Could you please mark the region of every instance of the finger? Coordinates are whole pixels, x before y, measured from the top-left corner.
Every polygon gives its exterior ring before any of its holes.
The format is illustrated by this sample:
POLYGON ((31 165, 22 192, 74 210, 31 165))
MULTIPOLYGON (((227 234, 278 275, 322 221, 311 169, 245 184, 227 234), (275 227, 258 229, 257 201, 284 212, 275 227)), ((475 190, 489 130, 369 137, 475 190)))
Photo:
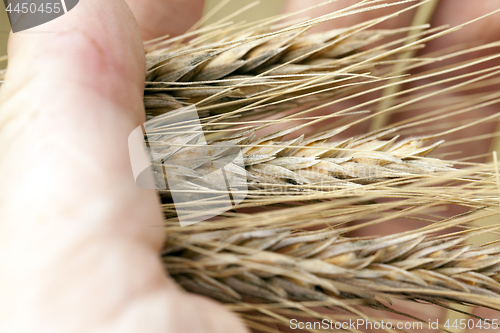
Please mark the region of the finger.
MULTIPOLYGON (((440 26, 445 25, 456 26, 472 20, 494 11, 500 9, 500 3, 496 0, 469 1, 467 0, 440 0, 438 4, 437 9, 432 21, 432 26, 440 26)), ((469 43, 483 44, 499 40, 500 34, 500 13, 497 13, 477 21, 468 26, 429 43, 429 47, 434 49, 446 47, 463 43, 469 43)))
MULTIPOLYGON (((458 30, 428 42, 421 53, 423 57, 434 52, 434 56, 442 54, 451 54, 458 51, 463 51, 476 46, 498 41, 500 34, 500 13, 496 13, 480 19, 458 30)), ((478 18, 499 9, 500 5, 497 0, 472 1, 462 0, 439 0, 431 25, 435 27, 446 25, 450 27, 455 27, 478 18)), ((443 137, 448 143, 465 138, 471 138, 471 140, 458 144, 440 148, 439 153, 447 153, 455 159, 487 154, 490 150, 491 138, 473 139, 487 133, 495 132, 496 123, 490 122, 463 129, 449 134, 443 137)), ((459 68, 458 64, 485 56, 491 56, 498 52, 498 46, 480 51, 463 53, 445 60, 438 61, 420 68, 411 74, 417 74, 423 72, 442 69, 448 66, 459 68)), ((485 118, 497 112, 495 104, 476 109, 473 113, 467 112, 434 122, 441 125, 443 129, 450 128, 450 124, 456 123, 466 124, 477 118, 485 118)), ((445 75, 421 80, 407 86, 410 87, 422 86, 447 77, 451 78, 463 75, 470 75, 479 70, 500 66, 500 59, 496 58, 480 64, 455 70, 445 75)), ((465 101, 471 98, 468 96, 480 92, 498 91, 498 84, 491 84, 477 90, 460 90, 449 92, 445 95, 441 94, 441 99, 452 101, 459 98, 465 101)), ((391 116, 391 122, 398 122, 408 117, 407 113, 396 113, 391 116)), ((447 84, 448 87, 473 78, 469 76, 465 79, 458 79, 447 84)), ((420 108, 419 113, 432 111, 434 107, 420 108)), ((443 89, 445 85, 435 87, 435 89, 443 89)), ((486 156, 480 160, 487 160, 486 156)))
POLYGON ((0 311, 2 315, 0 331, 5 332, 202 332, 240 332, 244 330, 235 318, 214 303, 184 295, 166 278, 157 253, 163 238, 161 214, 155 192, 137 187, 134 181, 129 160, 127 142, 129 133, 145 120, 142 101, 145 65, 140 36, 128 7, 121 1, 81 0, 78 6, 66 15, 43 26, 47 34, 13 34, 9 46, 9 67, 0 94, 0 251, 0 311))
POLYGON ((133 12, 138 22, 142 36, 145 41, 166 35, 175 36, 183 34, 197 22, 201 18, 203 10, 204 0, 171 0, 167 1, 163 0, 126 0, 133 12))

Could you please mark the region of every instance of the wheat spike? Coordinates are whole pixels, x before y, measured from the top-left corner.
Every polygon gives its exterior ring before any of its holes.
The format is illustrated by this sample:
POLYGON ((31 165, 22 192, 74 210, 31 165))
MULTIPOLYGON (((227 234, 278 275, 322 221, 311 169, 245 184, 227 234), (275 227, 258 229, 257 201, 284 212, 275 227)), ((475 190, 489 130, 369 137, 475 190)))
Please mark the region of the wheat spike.
MULTIPOLYGON (((310 28, 327 19, 314 20, 273 31, 268 25, 235 33, 224 27, 207 33, 213 41, 208 43, 201 37, 185 44, 174 43, 178 40, 162 41, 155 45, 151 45, 147 54, 147 70, 145 104, 149 116, 155 116, 188 105, 196 105, 201 116, 213 116, 231 112, 240 114, 248 111, 254 119, 258 114, 270 115, 302 104, 344 94, 350 90, 342 86, 347 82, 352 86, 359 82, 384 78, 384 64, 397 58, 397 54, 422 47, 416 43, 400 50, 394 51, 396 45, 402 45, 408 39, 404 35, 395 40, 387 41, 381 45, 364 50, 364 47, 384 39, 413 30, 422 29, 423 26, 388 30, 369 29, 385 17, 348 28, 312 34, 305 34, 310 28), (370 71, 380 73, 379 77, 370 71), (319 89, 325 93, 316 93, 319 89)), ((417 59, 409 59, 410 64, 417 59)), ((430 33, 424 32, 420 36, 430 33)))
MULTIPOLYGON (((425 147, 424 143, 433 138, 425 137, 408 138, 398 142, 396 136, 389 140, 381 140, 388 133, 383 133, 330 141, 348 128, 346 126, 317 134, 308 138, 301 136, 283 142, 283 137, 294 132, 296 128, 276 132, 256 139, 253 134, 246 136, 237 134, 210 142, 212 160, 208 161, 199 151, 199 146, 178 147, 176 143, 189 141, 193 134, 180 134, 167 139, 162 135, 160 141, 149 140, 149 146, 155 146, 155 158, 169 165, 179 165, 175 172, 180 181, 186 184, 211 172, 213 163, 228 156, 235 145, 242 148, 245 170, 231 161, 227 168, 227 177, 234 178, 238 175, 245 174, 252 194, 279 192, 300 192, 328 190, 378 182, 383 180, 435 173, 450 170, 452 163, 426 156, 444 141, 439 141, 425 147), (172 154, 173 148, 177 150, 172 154)), ((210 183, 203 184, 198 182, 197 190, 210 191, 210 183)), ((164 178, 163 168, 157 168, 154 175, 158 178, 164 178)))
POLYGON ((477 247, 460 245, 466 238, 452 237, 428 240, 420 234, 402 235, 397 234, 375 239, 356 239, 340 237, 337 231, 328 229, 314 232, 305 231, 292 233, 286 228, 279 228, 237 233, 233 231, 205 233, 181 240, 194 246, 186 248, 187 254, 201 245, 209 247, 219 244, 220 249, 206 251, 213 254, 201 254, 194 260, 189 255, 185 258, 166 256, 172 251, 179 251, 180 241, 173 240, 164 251, 166 266, 170 273, 189 289, 226 302, 237 302, 246 298, 267 302, 281 302, 285 300, 302 301, 323 301, 332 296, 347 299, 358 299, 357 304, 375 306, 374 296, 381 294, 404 296, 407 288, 409 298, 441 301, 447 298, 500 309, 498 298, 500 290, 500 250, 499 246, 477 247))

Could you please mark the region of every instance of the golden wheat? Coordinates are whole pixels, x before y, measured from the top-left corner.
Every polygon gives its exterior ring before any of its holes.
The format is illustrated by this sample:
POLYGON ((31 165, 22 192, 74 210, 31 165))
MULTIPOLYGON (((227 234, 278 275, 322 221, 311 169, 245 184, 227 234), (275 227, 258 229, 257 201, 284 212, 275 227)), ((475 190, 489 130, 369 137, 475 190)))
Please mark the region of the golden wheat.
MULTIPOLYGON (((178 226, 174 205, 167 192, 162 190, 167 239, 162 255, 167 271, 184 289, 219 300, 240 314, 249 327, 262 332, 277 332, 295 317, 319 321, 325 318, 339 323, 354 317, 381 322, 363 309, 372 308, 427 322, 410 313, 399 311, 390 300, 397 299, 436 305, 457 311, 452 305, 468 305, 500 310, 500 251, 496 242, 471 246, 470 240, 489 234, 497 235, 497 226, 483 227, 475 223, 484 218, 498 215, 500 183, 497 164, 471 163, 468 158, 452 160, 426 156, 441 146, 458 146, 462 141, 493 137, 496 133, 445 143, 441 138, 472 126, 497 121, 499 114, 446 123, 441 121, 499 102, 500 93, 477 90, 499 84, 499 67, 491 66, 481 70, 468 70, 499 57, 497 53, 406 77, 407 71, 483 49, 498 47, 498 43, 444 51, 420 57, 403 58, 406 51, 420 49, 426 41, 454 31, 455 27, 422 30, 425 26, 388 30, 373 29, 375 25, 410 8, 348 28, 313 34, 306 33, 310 28, 324 21, 378 7, 377 1, 367 1, 363 5, 296 24, 278 24, 280 17, 261 22, 229 26, 223 22, 170 40, 162 39, 147 44, 148 68, 145 95, 145 105, 149 118, 168 118, 169 111, 195 105, 215 159, 236 146, 241 148, 244 161, 243 169, 232 166, 232 173, 246 174, 249 190, 247 199, 215 220, 183 228, 178 226), (356 125, 371 121, 376 115, 365 110, 390 99, 381 113, 407 112, 408 118, 371 133, 352 134, 356 125), (394 233, 381 230, 363 237, 363 230, 374 226, 399 225, 418 220, 426 226, 394 233), (372 96, 400 84, 413 84, 413 88, 377 96, 372 96), (313 113, 327 106, 336 108, 334 112, 313 113)), ((184 154, 192 163, 183 179, 206 173, 207 165, 196 157, 196 148, 183 145, 184 154)), ((166 150, 186 141, 181 134, 173 139, 148 143, 166 150)))
MULTIPOLYGON (((390 30, 375 29, 376 25, 418 5, 412 5, 388 15, 347 28, 312 34, 308 30, 324 21, 377 8, 380 2, 366 1, 342 11, 296 24, 282 24, 279 17, 255 23, 229 25, 223 22, 171 39, 159 39, 147 44, 147 71, 145 105, 149 119, 167 120, 170 111, 192 105, 196 108, 214 159, 225 155, 236 146, 241 148, 244 164, 229 168, 234 174, 246 174, 249 190, 246 200, 217 219, 183 228, 178 226, 174 205, 167 190, 162 191, 167 239, 162 256, 168 273, 187 290, 214 298, 240 314, 250 328, 266 332, 277 332, 294 318, 325 319, 341 322, 353 318, 380 321, 363 309, 372 308, 427 322, 392 305, 391 298, 436 305, 458 311, 452 306, 461 304, 500 310, 500 250, 495 242, 471 246, 471 240, 488 234, 497 235, 497 225, 486 227, 474 223, 486 217, 498 216, 500 182, 497 164, 470 163, 472 157, 452 160, 428 156, 434 149, 459 145, 464 141, 495 137, 495 133, 443 142, 449 135, 473 126, 498 121, 498 114, 455 121, 452 117, 467 114, 500 101, 499 92, 478 90, 500 84, 498 65, 478 70, 474 67, 500 57, 497 53, 407 76, 406 72, 480 50, 497 47, 498 43, 445 50, 424 56, 405 58, 407 52, 421 49, 425 42, 454 31, 460 27, 426 29, 426 25, 390 30), (386 107, 377 114, 406 113, 407 118, 370 133, 352 133, 356 126, 373 120, 377 115, 366 111, 383 102, 386 107), (417 221, 425 226, 393 233, 380 229, 388 223, 397 226, 417 221), (413 85, 400 92, 393 88, 402 84, 413 85), (370 236, 363 236, 363 230, 378 227, 370 236)), ((181 146, 188 167, 176 173, 188 183, 190 178, 205 174, 210 167, 197 153, 197 148, 186 144, 189 132, 169 139, 149 140, 163 161, 172 158, 171 147, 181 146)))

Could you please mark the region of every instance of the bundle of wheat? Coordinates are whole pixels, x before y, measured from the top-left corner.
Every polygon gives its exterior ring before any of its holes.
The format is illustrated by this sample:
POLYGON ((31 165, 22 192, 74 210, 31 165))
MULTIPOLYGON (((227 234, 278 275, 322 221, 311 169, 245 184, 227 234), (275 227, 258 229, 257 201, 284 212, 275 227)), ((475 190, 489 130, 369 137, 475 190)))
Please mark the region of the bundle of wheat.
MULTIPOLYGON (((407 76, 408 71, 479 50, 497 47, 498 43, 466 48, 449 49, 422 57, 408 57, 408 52, 420 49, 425 42, 456 30, 461 27, 427 29, 427 25, 389 30, 374 29, 377 24, 420 5, 412 4, 391 14, 347 28, 312 34, 308 30, 324 21, 408 2, 366 0, 343 10, 295 24, 279 23, 285 15, 256 23, 230 25, 220 22, 172 39, 160 39, 146 44, 148 68, 144 101, 149 118, 160 119, 173 110, 192 105, 196 107, 207 139, 216 158, 235 145, 242 148, 244 165, 230 168, 231 172, 247 175, 249 190, 246 200, 213 221, 200 223, 184 228, 179 227, 168 190, 162 191, 167 238, 163 254, 166 269, 186 290, 205 295, 226 303, 243 317, 248 326, 258 331, 277 332, 294 318, 327 319, 336 324, 350 319, 381 320, 370 316, 366 308, 375 308, 427 322, 428 319, 399 311, 391 306, 391 299, 401 299, 452 308, 452 304, 463 304, 500 310, 500 251, 495 241, 478 245, 467 244, 477 235, 496 234, 497 225, 482 227, 473 224, 486 217, 498 216, 500 182, 497 164, 472 163, 470 158, 451 160, 426 156, 438 147, 494 137, 496 133, 444 143, 446 135, 477 125, 494 122, 499 114, 454 121, 450 116, 464 114, 499 102, 500 93, 480 90, 500 83, 498 65, 476 70, 475 66, 500 57, 497 53, 407 76), (368 134, 352 135, 352 128, 381 114, 422 111, 368 134), (425 226, 393 233, 380 226, 389 221, 399 224, 420 221, 425 226), (353 105, 315 116, 310 113, 351 100, 353 105), (389 99, 389 104, 376 115, 365 110, 389 99), (371 236, 365 236, 362 231, 372 226, 380 227, 371 236), (410 88, 399 92, 395 88, 403 84, 410 88), (372 96, 391 88, 393 93, 372 96)), ((201 160, 179 173, 186 183, 206 172, 207 164, 201 160)), ((180 142, 187 142, 181 133, 177 138, 148 143, 168 149, 180 142)), ((196 148, 188 145, 183 156, 196 155, 196 148)))

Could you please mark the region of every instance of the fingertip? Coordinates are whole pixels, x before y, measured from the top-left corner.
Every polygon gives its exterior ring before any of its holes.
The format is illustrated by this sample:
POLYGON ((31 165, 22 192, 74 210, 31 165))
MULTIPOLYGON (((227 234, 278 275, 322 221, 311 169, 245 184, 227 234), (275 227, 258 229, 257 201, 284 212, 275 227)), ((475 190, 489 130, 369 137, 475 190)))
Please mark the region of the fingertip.
POLYGON ((202 16, 204 4, 204 0, 171 0, 167 2, 163 0, 126 0, 137 20, 143 40, 149 40, 166 35, 172 36, 177 36, 183 34, 197 22, 202 16))

